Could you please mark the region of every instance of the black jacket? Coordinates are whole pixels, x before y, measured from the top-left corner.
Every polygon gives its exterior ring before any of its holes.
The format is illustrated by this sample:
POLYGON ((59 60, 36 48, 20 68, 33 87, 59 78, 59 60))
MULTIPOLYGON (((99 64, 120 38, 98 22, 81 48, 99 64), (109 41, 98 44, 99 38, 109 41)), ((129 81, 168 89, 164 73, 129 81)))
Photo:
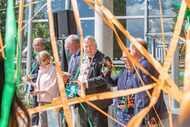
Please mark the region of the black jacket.
MULTIPOLYGON (((103 62, 104 54, 99 51, 97 51, 90 65, 90 68, 88 76, 88 88, 86 88, 86 94, 92 94, 99 93, 107 91, 111 90, 110 89, 104 78, 101 76, 102 62, 103 62)), ((112 100, 109 99, 109 100, 94 101, 95 104, 101 108, 105 108, 112 103, 112 100)))

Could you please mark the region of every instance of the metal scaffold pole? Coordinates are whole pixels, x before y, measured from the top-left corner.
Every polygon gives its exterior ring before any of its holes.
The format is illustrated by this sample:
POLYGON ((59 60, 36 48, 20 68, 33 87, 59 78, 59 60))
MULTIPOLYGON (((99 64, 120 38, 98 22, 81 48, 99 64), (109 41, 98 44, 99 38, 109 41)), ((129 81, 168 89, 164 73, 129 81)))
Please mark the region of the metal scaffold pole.
POLYGON ((145 0, 144 3, 144 40, 147 41, 149 40, 147 40, 148 26, 148 0, 145 0))
POLYGON ((70 10, 71 8, 71 1, 69 0, 65 0, 65 10, 70 10))
POLYGON ((32 16, 32 3, 31 5, 32 1, 33 0, 28 0, 29 5, 28 16, 28 20, 27 35, 27 63, 26 68, 27 66, 26 73, 27 74, 29 74, 31 69, 31 65, 32 53, 32 18, 31 20, 32 16))

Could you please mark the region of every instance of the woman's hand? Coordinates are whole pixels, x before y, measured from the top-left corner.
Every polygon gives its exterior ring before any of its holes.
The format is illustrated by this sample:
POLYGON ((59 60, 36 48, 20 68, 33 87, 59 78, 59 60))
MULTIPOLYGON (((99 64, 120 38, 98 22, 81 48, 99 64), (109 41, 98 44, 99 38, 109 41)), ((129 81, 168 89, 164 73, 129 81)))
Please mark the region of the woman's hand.
POLYGON ((25 85, 29 84, 33 86, 35 86, 35 84, 32 80, 32 77, 29 75, 25 76, 22 77, 22 81, 23 81, 25 85))

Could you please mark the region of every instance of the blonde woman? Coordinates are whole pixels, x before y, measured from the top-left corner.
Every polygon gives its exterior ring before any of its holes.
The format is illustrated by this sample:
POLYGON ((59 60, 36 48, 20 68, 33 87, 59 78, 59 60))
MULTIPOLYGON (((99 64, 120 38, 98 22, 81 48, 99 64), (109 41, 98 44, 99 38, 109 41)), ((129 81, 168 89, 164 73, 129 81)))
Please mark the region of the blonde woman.
MULTIPOLYGON (((37 95, 37 100, 40 106, 41 105, 51 103, 51 101, 55 98, 59 96, 58 86, 57 82, 57 78, 55 68, 51 61, 51 57, 49 53, 46 51, 42 51, 38 54, 37 58, 39 65, 38 77, 37 78, 36 83, 34 83, 34 92, 32 92, 33 95, 37 95)), ((54 126, 59 127, 59 120, 58 113, 55 112, 51 110, 49 111, 47 111, 40 113, 40 121, 41 127, 50 127, 54 126), (51 121, 51 122, 49 121, 50 119, 51 121), (50 125, 51 123, 53 125, 50 125), (48 124, 49 122, 50 124, 48 124)))

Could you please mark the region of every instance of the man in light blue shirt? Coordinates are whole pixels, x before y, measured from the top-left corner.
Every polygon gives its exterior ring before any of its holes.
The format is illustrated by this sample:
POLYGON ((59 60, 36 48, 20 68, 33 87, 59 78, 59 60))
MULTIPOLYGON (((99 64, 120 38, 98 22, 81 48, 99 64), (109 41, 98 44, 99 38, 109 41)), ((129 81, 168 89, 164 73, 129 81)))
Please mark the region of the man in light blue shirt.
MULTIPOLYGON (((69 82, 69 80, 72 81, 77 79, 79 74, 80 58, 80 39, 77 35, 73 34, 69 36, 68 36, 65 41, 65 50, 66 48, 69 52, 71 56, 69 62, 68 60, 69 65, 68 63, 68 69, 69 77, 66 78, 69 79, 67 83, 69 84, 66 86, 70 87, 70 92, 68 96, 71 97, 75 96, 72 94, 72 90, 71 90, 72 86, 74 86, 73 84, 69 82)), ((80 123, 76 123, 80 121, 78 115, 78 107, 74 105, 75 106, 71 106, 71 108, 73 120, 72 120, 74 127, 80 127, 80 123)))
POLYGON ((73 80, 71 79, 75 80, 74 78, 78 69, 80 62, 80 40, 78 36, 74 34, 71 34, 73 35, 68 36, 65 41, 65 49, 67 49, 71 55, 71 57, 69 61, 68 69, 68 73, 69 72, 71 76, 70 79, 73 80))

